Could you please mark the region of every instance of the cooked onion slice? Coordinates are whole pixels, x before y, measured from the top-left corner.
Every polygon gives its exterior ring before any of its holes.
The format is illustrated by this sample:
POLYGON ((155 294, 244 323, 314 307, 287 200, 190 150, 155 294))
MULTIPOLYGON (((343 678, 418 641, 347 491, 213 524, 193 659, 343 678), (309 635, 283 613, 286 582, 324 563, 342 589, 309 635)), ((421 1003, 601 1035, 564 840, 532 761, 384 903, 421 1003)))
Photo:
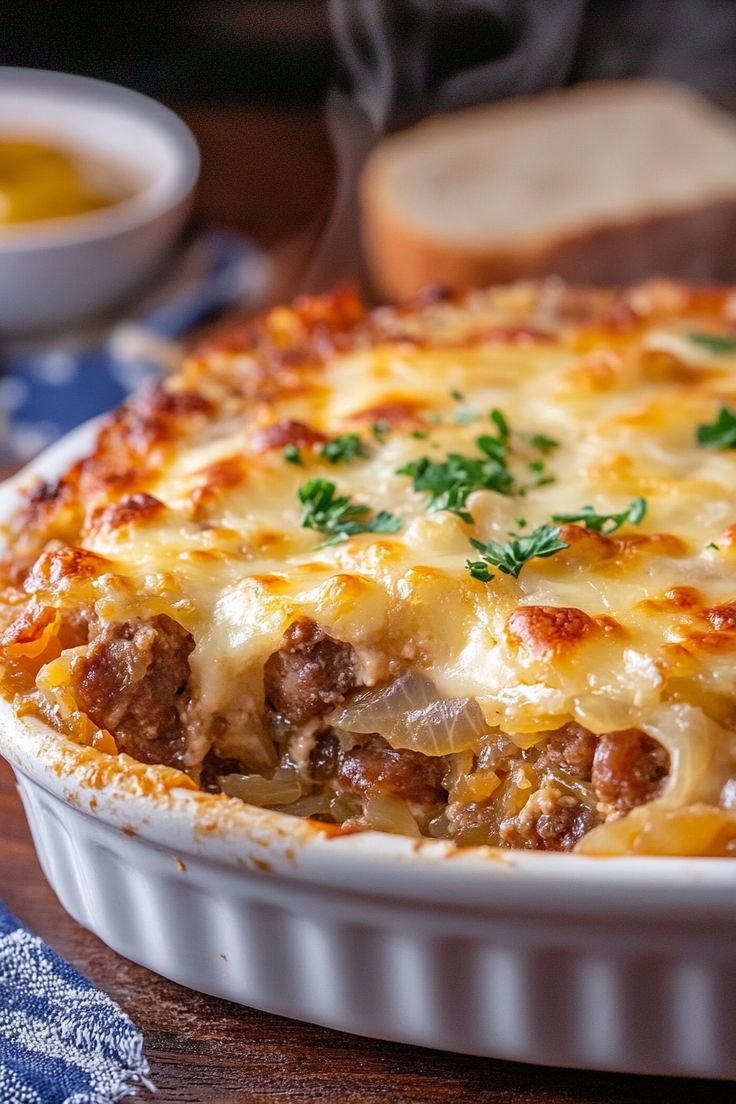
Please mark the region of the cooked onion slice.
POLYGON ((296 777, 275 777, 270 779, 256 774, 242 774, 234 773, 218 778, 223 792, 229 796, 238 798, 250 804, 258 806, 281 806, 288 805, 298 800, 302 794, 302 789, 296 777))
POLYGON ((366 797, 364 805, 364 815, 367 826, 375 830, 409 836, 417 838, 421 835, 417 822, 411 814, 406 801, 394 795, 384 794, 376 794, 366 797))
POLYGON ((396 749, 408 749, 428 755, 444 755, 473 748, 488 728, 478 703, 468 698, 440 698, 432 680, 419 672, 409 671, 391 683, 377 690, 363 691, 333 713, 329 720, 334 727, 355 734, 379 733, 396 749))

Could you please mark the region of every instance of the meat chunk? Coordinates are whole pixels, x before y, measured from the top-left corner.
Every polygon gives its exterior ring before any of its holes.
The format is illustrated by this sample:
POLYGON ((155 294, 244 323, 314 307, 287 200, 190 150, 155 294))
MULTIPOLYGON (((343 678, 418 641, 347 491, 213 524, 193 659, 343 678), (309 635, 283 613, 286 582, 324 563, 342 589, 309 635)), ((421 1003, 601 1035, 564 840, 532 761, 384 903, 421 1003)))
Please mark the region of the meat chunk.
POLYGON ((554 787, 545 787, 536 794, 516 816, 507 818, 501 822, 499 835, 502 845, 535 850, 571 851, 579 839, 599 823, 600 819, 595 809, 569 796, 560 794, 554 787))
POLYGON ((598 799, 623 813, 656 797, 669 771, 669 757, 665 748, 655 740, 639 730, 631 729, 602 735, 599 739, 594 756, 591 780, 598 799))
POLYGON ((583 781, 590 781, 597 741, 597 737, 588 730, 572 721, 555 732, 550 736, 540 755, 536 769, 559 767, 568 774, 583 781))
POLYGON ((312 776, 319 781, 331 780, 339 789, 363 795, 388 794, 422 804, 435 804, 446 799, 447 794, 443 786, 443 778, 446 768, 445 758, 428 756, 406 749, 393 749, 380 735, 372 735, 348 750, 341 748, 335 736, 322 737, 311 753, 312 776))
POLYGON ((269 657, 264 667, 264 679, 266 702, 273 711, 293 724, 301 724, 313 718, 325 715, 343 700, 356 686, 356 656, 351 645, 334 639, 328 635, 311 620, 305 618, 294 622, 285 633, 280 649, 269 657))
POLYGON ((578 840, 595 826, 599 821, 595 811, 583 803, 567 806, 561 806, 552 813, 543 813, 538 817, 535 827, 538 849, 561 851, 569 851, 573 849, 578 840))
POLYGON ((95 724, 112 732, 120 750, 143 762, 179 765, 183 760, 186 740, 181 715, 189 673, 189 656, 195 646, 192 635, 168 615, 159 615, 148 620, 134 619, 121 623, 104 625, 92 642, 86 655, 76 667, 75 695, 81 709, 88 714, 95 724))

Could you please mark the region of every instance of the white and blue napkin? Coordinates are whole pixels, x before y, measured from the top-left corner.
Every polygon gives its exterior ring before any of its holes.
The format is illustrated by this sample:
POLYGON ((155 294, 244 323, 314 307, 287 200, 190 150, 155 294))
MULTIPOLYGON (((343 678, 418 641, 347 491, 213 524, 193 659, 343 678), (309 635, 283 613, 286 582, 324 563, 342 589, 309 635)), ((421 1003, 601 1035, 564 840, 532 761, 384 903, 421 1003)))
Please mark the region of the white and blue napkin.
POLYGON ((5 1104, 113 1104, 145 1089, 156 1091, 148 1078, 149 1068, 143 1052, 143 1038, 131 1020, 117 1005, 37 937, 29 932, 0 904, 0 1100, 5 1104))

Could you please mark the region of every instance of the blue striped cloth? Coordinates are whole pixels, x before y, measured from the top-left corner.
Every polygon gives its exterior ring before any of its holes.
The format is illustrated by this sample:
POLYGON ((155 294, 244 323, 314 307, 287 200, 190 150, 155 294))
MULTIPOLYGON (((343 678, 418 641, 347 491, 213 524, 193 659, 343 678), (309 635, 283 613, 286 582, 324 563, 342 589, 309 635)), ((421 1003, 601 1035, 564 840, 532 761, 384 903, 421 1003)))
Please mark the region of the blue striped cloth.
POLYGON ((263 294, 268 270, 263 256, 241 238, 224 230, 204 231, 180 251, 155 291, 131 306, 123 317, 103 324, 90 331, 58 335, 44 341, 6 344, 0 351, 0 464, 25 461, 80 423, 113 408, 148 377, 175 363, 179 354, 178 340, 194 327, 235 305, 246 306, 263 294))
POLYGON ((0 904, 0 1101, 4 1104, 111 1104, 144 1089, 156 1091, 148 1078, 149 1068, 143 1052, 143 1038, 130 1019, 117 1005, 37 937, 27 930, 0 904))

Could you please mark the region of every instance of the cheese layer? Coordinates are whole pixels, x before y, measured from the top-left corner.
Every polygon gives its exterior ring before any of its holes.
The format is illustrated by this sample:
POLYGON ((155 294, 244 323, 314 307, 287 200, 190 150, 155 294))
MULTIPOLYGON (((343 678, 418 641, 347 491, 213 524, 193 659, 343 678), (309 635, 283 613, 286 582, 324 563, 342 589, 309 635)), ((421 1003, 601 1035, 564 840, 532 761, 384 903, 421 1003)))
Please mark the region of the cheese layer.
POLYGON ((729 807, 736 741, 736 448, 702 447, 696 433, 736 397, 736 295, 657 282, 622 293, 574 291, 552 280, 367 312, 346 292, 272 311, 257 323, 192 356, 159 391, 144 394, 110 418, 93 453, 53 487, 35 488, 13 526, 4 593, 3 681, 22 709, 43 696, 54 724, 84 740, 65 680, 80 646, 67 647, 50 612, 91 606, 103 624, 168 614, 194 636, 190 663, 198 716, 227 715, 245 692, 254 717, 263 710, 263 669, 290 625, 305 617, 356 649, 364 687, 380 686, 409 668, 429 677, 441 698, 477 701, 487 730, 523 747, 573 721, 596 735, 637 728, 665 746, 671 760, 667 784, 656 800, 594 828, 578 845, 584 849, 728 853, 734 829, 729 807), (477 488, 468 495, 463 515, 433 508, 401 468, 422 458, 479 457, 478 437, 500 432, 490 412, 500 411, 508 427, 507 462, 513 493, 477 488), (396 532, 366 532, 323 547, 325 534, 305 526, 299 493, 309 479, 329 480, 341 496, 398 519, 396 532), (469 540, 505 542, 542 526, 556 526, 566 547, 545 558, 529 558, 516 578, 491 565, 489 582, 471 576, 466 561, 480 559, 469 540), (645 516, 608 534, 552 519, 592 506, 598 515, 620 514, 641 497, 645 516), (360 435, 362 455, 331 463, 322 452, 323 442, 347 434, 360 435))

